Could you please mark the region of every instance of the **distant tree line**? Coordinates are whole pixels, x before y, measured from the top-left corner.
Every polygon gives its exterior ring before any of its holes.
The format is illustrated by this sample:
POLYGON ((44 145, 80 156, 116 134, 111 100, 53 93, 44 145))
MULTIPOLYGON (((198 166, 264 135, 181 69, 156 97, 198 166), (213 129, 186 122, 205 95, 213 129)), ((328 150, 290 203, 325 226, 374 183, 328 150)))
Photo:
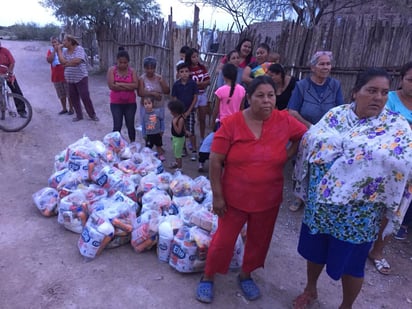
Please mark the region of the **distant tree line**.
POLYGON ((5 27, 0 27, 0 36, 4 38, 20 40, 32 40, 49 41, 51 36, 58 36, 61 32, 61 27, 54 24, 48 24, 44 26, 40 26, 35 23, 18 23, 20 24, 15 24, 11 26, 5 27))

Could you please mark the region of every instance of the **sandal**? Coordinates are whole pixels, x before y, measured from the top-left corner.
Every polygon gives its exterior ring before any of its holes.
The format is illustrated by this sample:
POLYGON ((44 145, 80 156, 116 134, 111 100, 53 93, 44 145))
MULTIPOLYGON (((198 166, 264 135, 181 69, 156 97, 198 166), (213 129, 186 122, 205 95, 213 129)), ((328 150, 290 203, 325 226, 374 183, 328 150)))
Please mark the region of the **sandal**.
POLYGON ((258 287, 255 283, 252 278, 242 279, 241 280, 239 275, 238 278, 238 282, 241 289, 244 295, 247 300, 252 301, 258 299, 260 296, 260 291, 258 287))
POLYGON ((77 122, 83 119, 84 118, 74 117, 72 120, 72 122, 77 122))
POLYGON ((294 212, 298 211, 301 207, 303 203, 300 199, 296 199, 289 207, 289 210, 293 212, 294 212))
POLYGON ((68 111, 66 110, 61 110, 58 114, 58 115, 62 115, 68 113, 68 111))
POLYGON ((293 305, 293 309, 306 309, 310 308, 313 303, 317 300, 317 295, 307 291, 305 291, 301 294, 294 300, 293 305))
POLYGON ((369 258, 374 265, 377 271, 382 274, 385 275, 389 275, 391 271, 391 269, 390 265, 385 258, 377 259, 376 259, 369 257, 369 258))
POLYGON ((172 169, 176 169, 178 166, 177 162, 174 162, 170 164, 169 167, 170 168, 172 169))
POLYGON ((73 110, 69 110, 67 114, 69 115, 73 115, 74 113, 74 111, 73 110))
POLYGON ((198 285, 196 292, 196 299, 201 302, 206 303, 211 303, 213 299, 213 281, 202 281, 203 277, 202 277, 198 285))

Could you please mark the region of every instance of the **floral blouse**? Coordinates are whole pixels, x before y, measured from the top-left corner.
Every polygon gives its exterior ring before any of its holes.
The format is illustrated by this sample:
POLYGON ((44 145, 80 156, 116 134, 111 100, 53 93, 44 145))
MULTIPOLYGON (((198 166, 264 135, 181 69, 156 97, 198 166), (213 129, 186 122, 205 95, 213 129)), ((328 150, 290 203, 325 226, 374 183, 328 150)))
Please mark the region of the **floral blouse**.
MULTIPOLYGON (((380 222, 377 218, 384 206, 389 220, 383 236, 394 232, 399 226, 412 198, 412 132, 408 123, 402 116, 397 113, 384 109, 378 116, 369 118, 358 118, 354 111, 355 103, 338 106, 330 110, 317 124, 311 127, 302 139, 295 167, 294 176, 296 183, 295 194, 304 200, 308 202, 308 192, 315 190, 308 205, 308 212, 313 205, 323 205, 324 217, 338 211, 339 220, 345 221, 358 229, 358 233, 342 232, 343 225, 332 222, 329 233, 342 240, 358 243, 365 241, 372 241, 377 233, 380 222), (326 167, 316 182, 314 176, 309 184, 311 166, 317 165, 326 167), (360 212, 357 217, 355 212, 348 216, 347 209, 356 206, 360 212), (370 229, 376 231, 371 234, 360 233, 362 229, 370 229), (368 211, 362 213, 362 207, 368 207, 368 211)), ((318 220, 312 227, 311 231, 315 233, 326 223, 322 220, 318 220)), ((315 172, 319 169, 312 167, 315 172)))

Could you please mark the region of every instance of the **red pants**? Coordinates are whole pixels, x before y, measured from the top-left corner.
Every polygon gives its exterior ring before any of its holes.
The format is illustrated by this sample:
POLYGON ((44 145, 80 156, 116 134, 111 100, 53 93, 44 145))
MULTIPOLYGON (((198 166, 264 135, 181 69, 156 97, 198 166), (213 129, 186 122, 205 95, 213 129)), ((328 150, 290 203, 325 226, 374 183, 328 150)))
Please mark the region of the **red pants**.
POLYGON ((254 212, 248 213, 228 206, 226 214, 218 220, 218 228, 211 241, 207 256, 205 271, 205 276, 212 276, 216 273, 227 273, 233 254, 236 240, 244 224, 247 223, 247 229, 245 249, 243 260, 242 272, 249 273, 258 268, 263 266, 271 241, 275 223, 280 206, 261 212, 254 212))

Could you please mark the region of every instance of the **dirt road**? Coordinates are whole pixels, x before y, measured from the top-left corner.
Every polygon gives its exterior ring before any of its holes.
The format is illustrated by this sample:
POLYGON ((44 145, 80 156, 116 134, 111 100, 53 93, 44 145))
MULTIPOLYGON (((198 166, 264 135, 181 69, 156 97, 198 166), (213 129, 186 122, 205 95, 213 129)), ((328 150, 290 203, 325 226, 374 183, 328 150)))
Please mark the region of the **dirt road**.
MULTIPOLYGON (((31 195, 47 185, 47 180, 53 171, 53 157, 85 134, 93 140, 100 139, 111 130, 112 122, 108 104, 108 91, 104 75, 90 75, 91 94, 100 122, 85 120, 73 124, 69 115, 56 115, 60 109, 50 78, 49 67, 45 60, 47 42, 28 42, 2 41, 2 45, 10 49, 16 59, 16 75, 24 93, 34 107, 33 121, 21 133, 0 133, 0 175, 1 179, 0 194, 2 203, 0 210, 0 308, 201 308, 206 307, 195 300, 194 291, 200 274, 180 274, 173 270, 169 265, 159 262, 154 251, 136 254, 129 245, 104 251, 102 255, 87 263, 79 253, 76 245, 79 235, 68 231, 58 224, 56 218, 46 218, 40 215, 32 201, 31 195)), ((302 291, 305 280, 305 261, 296 253, 296 248, 302 212, 292 213, 286 207, 291 200, 290 165, 285 169, 286 183, 284 199, 285 203, 280 211, 265 269, 257 270, 254 277, 262 292, 262 298, 250 304, 240 296, 235 273, 217 277, 215 285, 215 298, 213 308, 273 308, 277 309, 290 308, 293 298, 302 291)), ((412 308, 412 248, 410 235, 407 242, 392 241, 386 251, 387 257, 392 266, 392 273, 389 277, 378 274, 369 262, 367 266, 365 284, 354 307, 363 309, 378 308, 412 308)), ((319 286, 319 302, 313 307, 325 309, 337 308, 340 302, 341 285, 322 274, 319 286)), ((197 176, 196 164, 185 158, 183 171, 191 177, 197 176)), ((170 144, 166 143, 166 149, 170 150, 170 144)), ((165 142, 170 140, 166 135, 165 142)))

